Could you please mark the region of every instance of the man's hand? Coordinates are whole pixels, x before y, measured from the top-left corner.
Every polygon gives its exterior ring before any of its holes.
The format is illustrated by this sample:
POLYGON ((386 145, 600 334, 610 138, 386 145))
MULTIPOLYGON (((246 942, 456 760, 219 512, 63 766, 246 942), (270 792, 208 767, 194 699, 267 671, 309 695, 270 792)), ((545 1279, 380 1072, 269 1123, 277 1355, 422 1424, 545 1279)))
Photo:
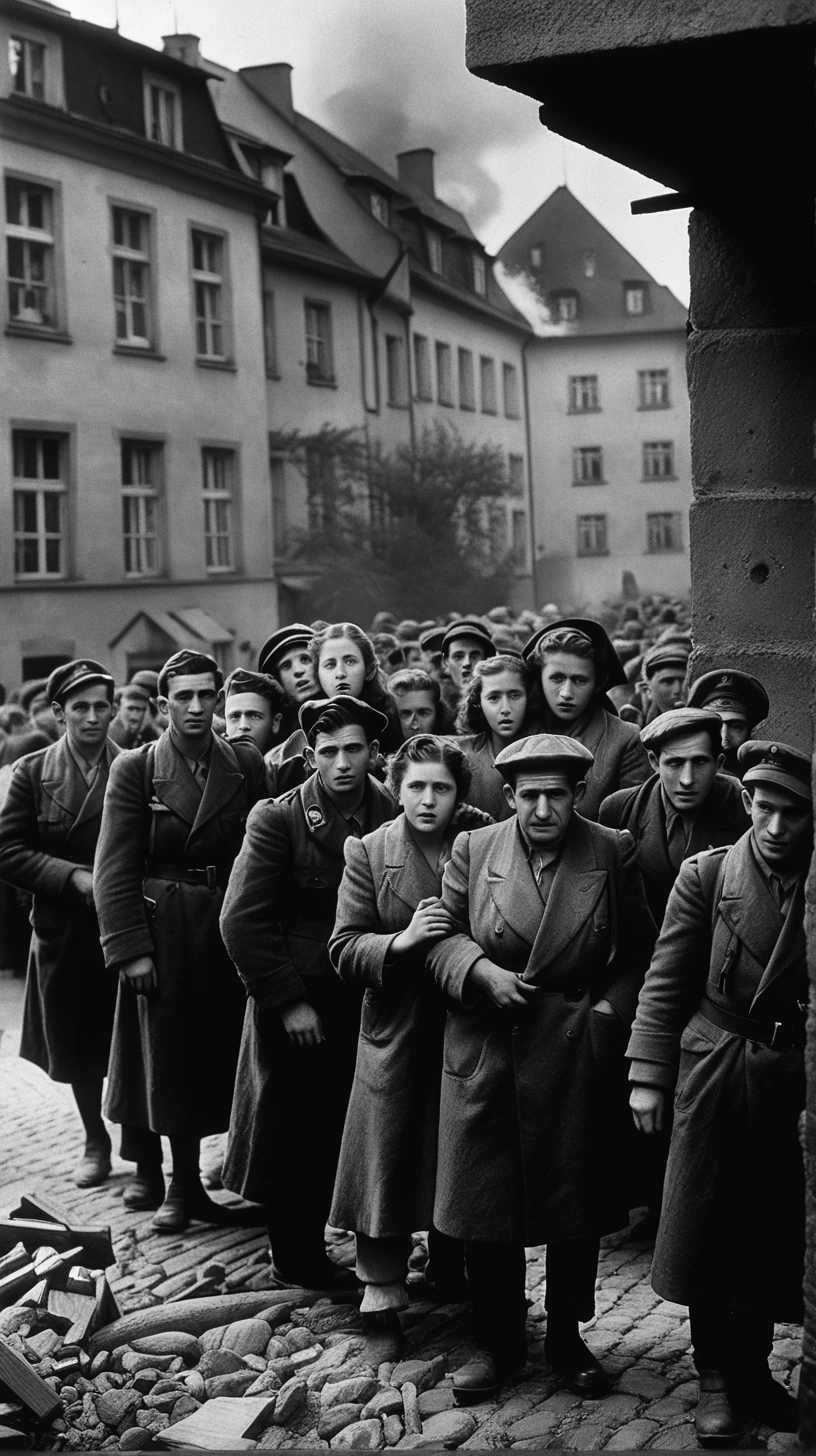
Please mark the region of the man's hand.
POLYGON ((475 963, 468 974, 471 984, 483 992, 501 1009, 526 1009, 537 993, 538 988, 521 980, 517 974, 498 966, 485 957, 475 963))
POLYGON ((93 876, 91 871, 84 868, 77 868, 72 872, 69 882, 73 890, 86 905, 93 905, 93 876))
POLYGON ((302 1048, 316 1047, 325 1041, 321 1021, 316 1011, 308 1000, 302 1000, 291 1004, 283 1008, 280 1013, 283 1025, 292 1044, 302 1048))
POLYGON ((453 924, 450 914, 443 906, 440 897, 430 897, 420 901, 408 926, 392 941, 390 954, 398 956, 438 940, 451 933, 453 924))
POLYGON ((662 1089, 652 1086, 635 1084, 632 1089, 629 1101, 636 1127, 645 1134, 652 1134, 662 1131, 664 1125, 665 1093, 662 1089))
POLYGON ((147 995, 154 990, 157 984, 157 978, 153 960, 148 956, 141 956, 122 963, 119 968, 121 982, 128 987, 138 995, 147 995))

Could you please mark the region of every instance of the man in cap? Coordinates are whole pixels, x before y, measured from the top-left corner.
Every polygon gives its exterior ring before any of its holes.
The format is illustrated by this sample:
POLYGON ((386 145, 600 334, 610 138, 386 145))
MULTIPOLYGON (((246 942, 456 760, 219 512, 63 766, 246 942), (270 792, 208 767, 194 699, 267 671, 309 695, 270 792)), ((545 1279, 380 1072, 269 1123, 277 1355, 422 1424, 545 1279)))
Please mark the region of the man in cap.
POLYGON ((675 641, 656 644, 645 653, 642 664, 642 670, 646 685, 644 694, 647 706, 646 723, 651 723, 660 715, 683 706, 685 699, 684 688, 690 652, 690 643, 675 641))
POLYGON ((333 1289, 353 1281, 327 1258, 324 1239, 347 1104, 354 1073, 361 998, 338 980, 328 956, 347 837, 362 837, 396 815, 394 800, 368 772, 388 719, 377 710, 347 694, 331 699, 307 702, 300 708, 300 722, 307 739, 308 780, 277 799, 258 804, 249 817, 246 838, 235 866, 221 916, 223 939, 247 990, 246 1016, 223 1179, 225 1185, 264 1205, 275 1271, 281 1282, 333 1289))
POLYGON ((17 761, 0 818, 0 877, 14 887, 33 893, 31 942, 20 1053, 57 1081, 70 1083, 85 1130, 85 1151, 74 1177, 79 1188, 102 1184, 110 1172, 111 1143, 101 1113, 103 1079, 107 1069, 116 993, 101 952, 93 892, 93 869, 109 771, 119 751, 108 735, 113 707, 114 682, 104 665, 84 658, 58 667, 47 681, 46 696, 64 733, 56 742, 17 761))
POLYGON ((461 1404, 491 1397, 507 1375, 525 1364, 525 1245, 547 1243, 547 1361, 572 1389, 585 1397, 608 1393, 606 1374, 579 1336, 579 1322, 593 1318, 599 1238, 629 1222, 621 1155, 628 1135, 623 1053, 639 990, 655 939, 631 836, 596 825, 578 815, 593 754, 572 737, 544 734, 518 740, 495 757, 514 816, 500 824, 457 836, 444 876, 442 901, 456 929, 428 953, 428 965, 455 1008, 449 1015, 445 1035, 435 1226, 465 1243, 478 1354, 454 1375, 454 1394, 461 1404))
POLYGON ((119 691, 116 712, 111 724, 110 736, 119 747, 127 749, 137 747, 146 740, 142 733, 150 702, 150 692, 147 686, 141 683, 131 682, 119 691))
POLYGON ((449 625, 442 640, 441 649, 443 664, 458 695, 471 680, 476 663, 493 655, 495 650, 492 637, 482 621, 476 617, 464 617, 449 625))
POLYGON ((313 661, 308 647, 315 634, 312 628, 302 623, 294 623, 273 632, 260 649, 258 660, 258 673, 271 675, 278 681, 286 694, 287 706, 280 735, 287 738, 297 725, 297 715, 301 705, 316 696, 319 690, 313 661))
POLYGON ((102 945, 107 966, 119 972, 119 989, 109 1071, 108 1111, 128 1128, 121 1155, 137 1163, 137 1175, 125 1194, 126 1207, 158 1209, 153 1226, 164 1231, 180 1231, 193 1218, 225 1223, 230 1212, 207 1197, 199 1176, 199 1138, 227 1129, 243 1016, 243 993, 219 934, 218 917, 232 864, 242 842, 247 813, 264 790, 263 762, 252 742, 227 743, 212 732, 213 717, 222 700, 220 669, 211 657, 186 648, 170 657, 158 677, 158 706, 169 715, 170 726, 157 742, 119 755, 106 797, 94 881, 102 945), (165 1197, 160 1135, 170 1136, 174 1173, 165 1197))
POLYGON ((244 669, 236 669, 227 679, 224 685, 224 714, 227 741, 246 740, 253 741, 267 764, 274 746, 279 740, 283 715, 287 705, 286 693, 277 680, 269 674, 257 673, 244 669))
POLYGON ((424 670, 433 678, 441 684, 443 668, 442 661, 442 645, 445 635, 445 628, 437 626, 423 628, 418 639, 421 652, 420 663, 424 670))
POLYGON ((695 1424, 700 1440, 734 1444, 748 1419, 793 1432, 797 1423, 796 1403, 772 1377, 768 1367, 775 1321, 801 1321, 804 1244, 804 1178, 798 1124, 805 1098, 803 1056, 808 990, 804 937, 805 878, 812 848, 811 762, 809 756, 780 742, 746 742, 738 751, 751 826, 734 846, 697 854, 681 867, 641 995, 629 1047, 632 1112, 637 1126, 651 1137, 663 1124, 667 1100, 674 1091, 675 1117, 651 1284, 663 1298, 689 1306, 693 1356, 701 1381, 695 1424))
POLYGON ((695 681, 691 689, 688 700, 689 706, 709 709, 718 713, 722 723, 721 736, 726 771, 740 777, 738 751, 741 745, 749 740, 756 726, 767 717, 769 710, 768 694, 760 681, 752 675, 731 669, 706 673, 695 681))

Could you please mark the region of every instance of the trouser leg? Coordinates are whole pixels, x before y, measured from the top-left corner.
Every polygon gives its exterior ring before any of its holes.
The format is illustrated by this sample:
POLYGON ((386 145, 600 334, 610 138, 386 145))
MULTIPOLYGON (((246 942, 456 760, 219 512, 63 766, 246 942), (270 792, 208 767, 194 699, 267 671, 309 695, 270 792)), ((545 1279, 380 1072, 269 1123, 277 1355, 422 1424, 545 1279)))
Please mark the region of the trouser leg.
POLYGON ((72 1090, 85 1131, 88 1142, 110 1145, 110 1140, 102 1118, 101 1108, 102 1102, 103 1079, 101 1075, 93 1075, 71 1082, 72 1090))
POLYGON ((444 1234, 431 1223, 428 1233, 428 1271, 433 1287, 443 1293, 448 1289, 454 1293, 460 1292, 464 1283, 465 1271, 465 1245, 463 1241, 444 1234))
POLYGON ((481 1242, 466 1242, 465 1259, 473 1311, 474 1336, 478 1347, 489 1352, 499 1361, 511 1365, 523 1363, 526 1358, 526 1338, 525 1331, 527 1307, 525 1293, 526 1259, 523 1245, 481 1242))
POLYGON ((356 1275, 367 1287, 360 1307, 363 1314, 403 1309, 409 1305, 405 1281, 412 1244, 410 1234, 383 1238, 373 1238, 361 1233, 356 1233, 356 1275))
POLYGON ((548 1332, 552 1331, 554 1324, 569 1326, 577 1332, 577 1323, 592 1320, 595 1312, 595 1290, 599 1253, 599 1239, 584 1239, 549 1241, 546 1251, 546 1285, 545 1304, 548 1332))
POLYGON ((173 1161, 172 1183, 178 1190, 195 1191, 201 1188, 200 1173, 200 1138, 192 1135, 170 1135, 170 1142, 173 1161))
POLYGON ((160 1169, 163 1161, 162 1138, 148 1127, 123 1124, 121 1128, 121 1156, 123 1160, 137 1163, 140 1169, 160 1169))
POLYGON ((280 1273, 296 1282, 318 1287, 327 1262, 324 1231, 329 1207, 329 1196, 316 1199, 311 1187, 289 1185, 281 1190, 280 1195, 263 1203, 273 1262, 280 1273))

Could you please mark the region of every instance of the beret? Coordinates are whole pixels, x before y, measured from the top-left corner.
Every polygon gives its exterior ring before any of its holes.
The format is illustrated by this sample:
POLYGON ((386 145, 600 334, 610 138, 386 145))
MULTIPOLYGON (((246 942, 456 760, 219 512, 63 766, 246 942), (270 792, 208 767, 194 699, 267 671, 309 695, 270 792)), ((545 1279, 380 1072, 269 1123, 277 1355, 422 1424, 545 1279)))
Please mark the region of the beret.
POLYGON ((261 647, 258 656, 258 672, 266 672, 273 663, 275 658, 286 649, 297 643, 309 643, 315 635, 314 630, 308 625, 301 623, 294 623, 287 626, 280 628, 269 636, 261 647))
POLYGON ((323 715, 333 708, 342 709, 344 714, 363 727, 369 740, 378 739, 389 726, 389 720, 386 715, 368 704, 350 695, 340 694, 329 699, 309 700, 301 705, 298 715, 300 726, 307 737, 319 722, 323 715))
POLYGON ((605 680, 597 686, 607 691, 610 687, 627 685, 627 676, 607 633, 601 624, 591 619, 574 618, 557 620, 546 625, 533 634, 522 650, 522 655, 526 661, 530 659, 541 641, 548 633, 563 629, 571 629, 584 634, 602 659, 605 670, 605 680))
POLYGON ((691 648, 684 643, 674 641, 655 645, 647 651, 643 659, 643 668, 646 678, 650 679, 660 669, 671 666, 686 668, 691 648))
POLYGON ((750 728, 763 721, 769 713, 769 699, 766 690, 756 677, 733 669, 724 669, 706 673, 696 680, 688 695, 688 706, 703 707, 744 712, 750 728))
POLYGON ((711 710, 684 707, 665 712, 641 729, 640 737, 644 747, 656 753, 673 737, 697 731, 713 732, 719 737, 722 726, 722 721, 717 713, 711 710))
POLYGON ((442 645, 446 634, 446 628, 435 626, 432 628, 426 629, 421 632, 418 640, 423 651, 430 654, 441 653, 442 649, 442 645))
POLYGON ((79 659, 60 666, 50 674, 45 691, 49 702, 56 702, 62 705, 67 696, 81 687, 97 684, 104 685, 112 702, 115 686, 113 676, 99 663, 90 659, 79 659))
POLYGON ((512 780, 520 769, 531 770, 554 771, 579 767, 587 771, 594 762, 594 755, 578 739, 562 735, 548 734, 537 734, 520 739, 501 750, 494 760, 495 767, 505 780, 512 780))
POLYGON ((166 661, 158 675, 156 691, 165 696, 170 676, 210 673, 214 675, 216 689, 220 689, 223 683, 223 676, 215 660, 210 655, 195 649, 184 648, 175 653, 166 661))
POLYGON ((443 654, 447 654, 449 648, 453 641, 464 636, 476 638, 492 653, 494 644, 492 637, 482 621, 476 617, 464 617, 450 624, 445 631, 442 639, 441 650, 443 654))
POLYGON ((224 684, 225 697, 239 693, 254 693, 270 700, 276 708, 282 709, 286 701, 286 695, 283 688, 273 676, 237 667, 227 678, 224 684))
POLYGON ((774 784, 808 801, 812 800, 812 763, 809 755, 787 744, 767 741, 748 740, 739 747, 737 755, 740 766, 743 770, 743 783, 762 782, 774 784))

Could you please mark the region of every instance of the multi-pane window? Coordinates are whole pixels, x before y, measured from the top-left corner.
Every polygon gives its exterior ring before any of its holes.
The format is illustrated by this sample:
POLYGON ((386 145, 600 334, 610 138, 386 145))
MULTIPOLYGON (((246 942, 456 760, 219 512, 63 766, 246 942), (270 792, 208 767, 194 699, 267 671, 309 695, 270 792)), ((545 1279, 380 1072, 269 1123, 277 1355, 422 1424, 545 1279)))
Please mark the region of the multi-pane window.
POLYGON ((521 413, 519 396, 518 373, 516 366, 510 363, 504 363, 502 368, 503 382, 503 395, 504 413, 507 418, 519 418, 521 413))
POLYGON ((597 374, 569 376, 569 412, 574 413, 592 412, 600 409, 598 378, 597 374))
POLYGON ((19 324, 52 327, 56 325, 55 271, 54 254, 55 249, 53 193, 49 188, 7 177, 5 186, 6 198, 6 232, 9 316, 11 321, 19 324))
POLYGON ((607 517, 603 513, 577 516, 577 556, 592 556, 608 554, 607 517))
POLYGON ((603 452, 600 446, 580 447, 573 449, 573 484, 579 485, 603 483, 604 479, 603 466, 603 452))
POLYGON ((625 312, 630 315, 641 315, 646 311, 647 289, 645 284, 637 283, 626 283, 624 288, 625 312))
POLYGON ((429 264, 431 271, 437 274, 441 274, 443 270, 443 252, 441 235, 434 231, 429 231, 427 236, 428 244, 429 264))
POLYGON ((650 480, 671 479, 675 478, 674 445, 672 441, 656 441, 643 443, 643 480, 650 480))
POLYGON ((669 371, 665 369, 638 370, 638 391, 639 407, 643 409, 669 407, 670 403, 669 388, 669 371))
POLYGON ((648 513, 646 517, 647 533, 647 553, 674 553, 683 551, 681 512, 661 512, 659 513, 648 513))
POLYGON ((497 398, 495 361, 489 357, 483 355, 480 359, 480 374, 481 412, 494 415, 497 411, 497 398))
POLYGON ((505 557, 508 550, 508 523, 506 507, 503 502, 491 502, 488 508, 488 527, 491 546, 491 553, 495 561, 505 557))
POLYGON ((514 563, 518 567, 524 567, 528 559, 528 539, 527 516, 526 511, 517 509, 512 511, 512 554, 514 563))
POLYGON ((486 295, 487 284, 486 259, 481 253, 473 253, 473 285, 476 292, 482 295, 486 295))
POLYGON ((135 577, 155 575, 158 570, 158 497, 162 479, 162 445, 157 443, 123 439, 121 443, 121 469, 124 564, 126 575, 135 577))
POLYGON ((334 376, 331 319, 331 310, 328 304, 314 302, 307 300, 305 306, 306 375, 308 383, 334 383, 334 376))
POLYGON ((472 351, 464 348, 458 348, 459 395, 459 405, 462 410, 476 410, 474 365, 472 351))
POLYGON ((551 310, 554 320, 558 322, 566 322, 573 321, 577 318, 578 310, 578 302, 577 295, 573 292, 554 293, 551 297, 551 310))
POLYGON ((221 236, 192 230, 192 250, 196 340, 196 353, 199 358, 222 359, 226 357, 224 313, 224 273, 223 269, 224 241, 221 236))
POLYGON ((15 559, 15 575, 18 579, 63 577, 66 570, 65 516, 67 441, 64 436, 14 431, 13 436, 13 496, 15 559))
POLYGON ((337 522, 338 502, 336 463, 334 457, 319 449, 308 448, 306 454, 307 504, 309 529, 318 532, 331 530, 337 522))
POLYGON ((267 375, 274 377, 279 377, 275 299, 274 291, 265 280, 262 300, 264 341, 265 367, 267 375))
POLYGON ((46 53, 45 45, 29 39, 11 35, 9 42, 9 64, 12 80, 12 88, 15 93, 40 101, 45 100, 45 75, 46 53))
POLYGON ((149 235, 150 221, 147 214, 115 206, 112 211, 114 296, 117 343, 138 347, 149 347, 151 342, 150 295, 150 246, 149 235))
POLYGON ((530 263, 533 268, 540 268, 542 265, 542 248, 539 246, 533 246, 530 251, 530 263))
POLYGON ((148 138, 165 146, 177 149, 181 147, 179 104, 178 93, 170 87, 154 82, 147 82, 145 88, 146 131, 148 138))
POLYGON ((234 570, 233 516, 235 476, 235 455, 232 450, 217 448, 203 448, 202 453, 202 480, 204 511, 205 560, 207 569, 213 572, 234 570))
POLYGON ((373 189, 370 193, 370 209, 373 216, 379 221, 387 226, 389 221, 389 209, 387 196, 383 193, 373 189))
POLYGON ((398 335, 386 335, 386 354, 388 403, 393 406, 402 407, 408 403, 405 357, 405 346, 403 338, 398 335))
POLYGON ((452 350, 449 344, 437 341, 435 346, 437 379, 437 399, 440 404, 453 406, 454 402, 453 389, 452 350))
POLYGON ((413 338, 415 385, 416 397, 421 400, 431 400, 433 396, 429 342, 427 336, 414 334, 413 338))
POLYGON ((522 494, 524 489, 524 455, 512 453, 508 457, 509 492, 517 496, 522 494))

